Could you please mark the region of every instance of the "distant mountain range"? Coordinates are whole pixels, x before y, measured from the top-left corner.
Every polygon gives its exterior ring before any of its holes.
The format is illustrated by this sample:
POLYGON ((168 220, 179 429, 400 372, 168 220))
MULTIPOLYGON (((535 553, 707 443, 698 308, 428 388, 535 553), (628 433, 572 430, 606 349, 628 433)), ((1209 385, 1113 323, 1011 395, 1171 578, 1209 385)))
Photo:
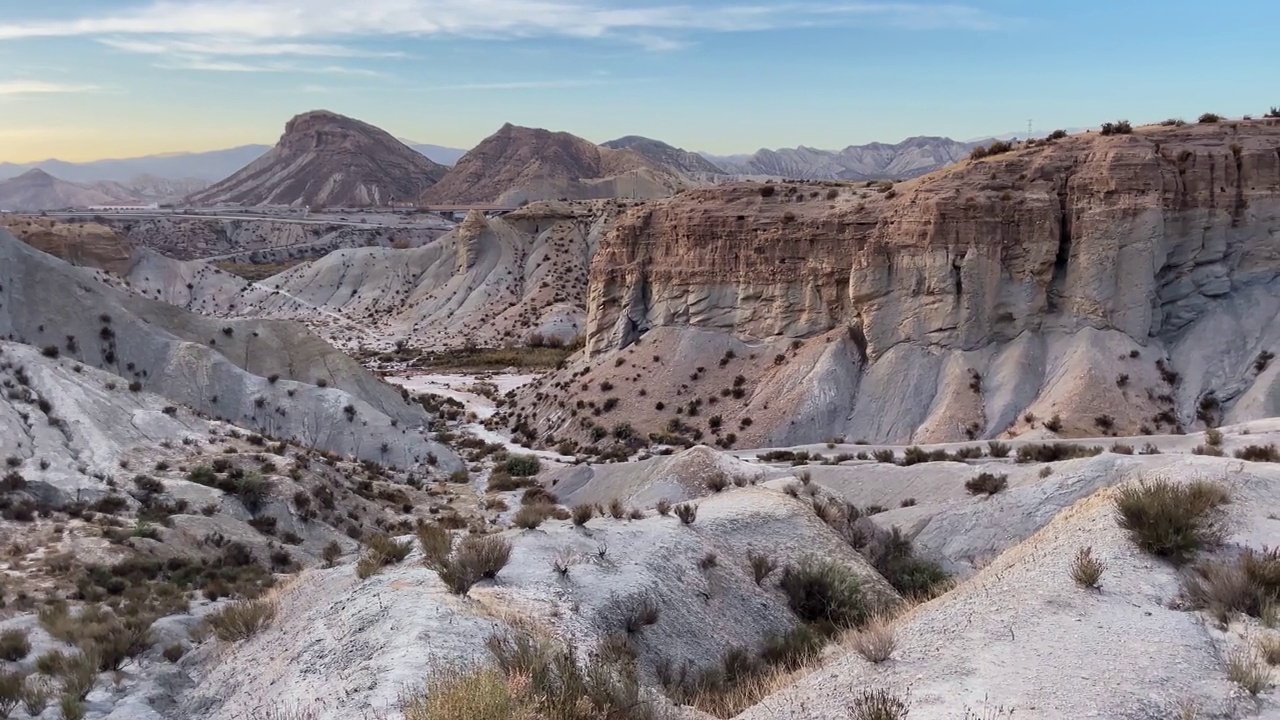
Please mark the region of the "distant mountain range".
POLYGON ((212 152, 178 153, 77 163, 54 160, 26 164, 0 163, 0 181, 9 178, 0 208, 34 210, 124 202, 188 202, 199 205, 254 204, 369 206, 423 200, 432 203, 511 203, 537 199, 662 196, 694 186, 737 179, 865 180, 906 179, 929 173, 965 158, 980 141, 962 142, 943 137, 913 137, 896 144, 874 143, 829 150, 806 147, 760 150, 750 155, 717 155, 688 151, 654 139, 632 135, 597 144, 566 133, 506 125, 470 151, 397 139, 372 125, 325 111, 313 111, 293 118, 277 146, 247 145, 212 152))

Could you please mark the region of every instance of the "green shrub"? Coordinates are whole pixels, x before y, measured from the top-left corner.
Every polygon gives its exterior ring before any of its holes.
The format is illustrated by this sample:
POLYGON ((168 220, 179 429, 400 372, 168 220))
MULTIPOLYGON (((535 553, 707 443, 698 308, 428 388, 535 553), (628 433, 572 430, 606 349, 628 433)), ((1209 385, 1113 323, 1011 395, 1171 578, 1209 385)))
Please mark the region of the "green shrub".
POLYGON ((778 584, 786 596, 791 609, 802 622, 815 623, 841 628, 853 627, 865 621, 870 613, 859 580, 849 568, 830 560, 808 557, 795 566, 787 566, 778 584))
POLYGON ((541 468, 541 464, 538 457, 531 455, 512 455, 499 466, 514 477, 528 477, 537 475, 541 468))
POLYGON ((1274 444, 1270 444, 1265 446, 1255 445, 1250 445, 1235 452, 1234 454, 1236 458, 1252 462, 1280 462, 1280 452, 1274 444))
POLYGON ((1115 501, 1120 527, 1128 532, 1132 540, 1145 551, 1176 563, 1183 563, 1205 547, 1219 544, 1225 536, 1224 517, 1221 506, 1229 501, 1229 496, 1222 486, 1204 480, 1181 485, 1162 479, 1146 483, 1126 486, 1119 491, 1115 501))
POLYGON ((504 470, 494 470, 490 475, 487 484, 487 491, 492 493, 495 492, 506 492, 519 490, 537 486, 537 481, 528 477, 524 477, 516 478, 504 470))
POLYGON ((266 600, 240 600, 227 605, 206 617, 206 621, 216 637, 222 641, 233 642, 248 639, 270 626, 276 616, 277 608, 274 602, 266 600))
POLYGON ((949 581, 950 577, 936 562, 917 557, 911 540, 896 526, 891 528, 888 536, 874 546, 869 546, 866 551, 873 566, 902 596, 912 598, 930 598, 949 581))
POLYGON ((357 574, 359 578, 364 579, 377 573, 384 567, 401 561, 411 552, 411 543, 398 541, 385 534, 379 533, 370 538, 366 551, 357 564, 357 574))
POLYGON ((996 494, 1007 488, 1008 484, 1006 475, 997 475, 987 472, 983 472, 977 476, 966 481, 965 486, 968 492, 973 495, 985 494, 991 496, 996 494))
POLYGON ((1019 446, 1016 456, 1017 463, 1045 463, 1096 456, 1102 452, 1102 448, 1097 446, 1089 447, 1073 445, 1065 443, 1047 443, 1043 444, 1030 444, 1019 446))

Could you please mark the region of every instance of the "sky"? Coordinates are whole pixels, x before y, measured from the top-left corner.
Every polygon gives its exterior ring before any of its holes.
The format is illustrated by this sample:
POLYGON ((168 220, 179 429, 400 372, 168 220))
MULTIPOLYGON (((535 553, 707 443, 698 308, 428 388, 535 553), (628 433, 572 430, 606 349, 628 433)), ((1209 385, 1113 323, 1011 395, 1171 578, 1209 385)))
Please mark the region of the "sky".
POLYGON ((48 0, 0 0, 0 161, 27 162, 54 157, 72 161, 274 143, 291 115, 323 108, 361 119, 415 142, 469 148, 506 123, 568 131, 600 143, 629 133, 653 137, 684 148, 726 154, 800 145, 828 148, 930 134, 969 139, 1023 130, 1089 126, 1123 117, 1139 122, 1216 112, 1228 115, 1259 114, 1280 103, 1280 54, 1274 49, 1280 6, 1276 0, 945 0, 773 0, 48 0))

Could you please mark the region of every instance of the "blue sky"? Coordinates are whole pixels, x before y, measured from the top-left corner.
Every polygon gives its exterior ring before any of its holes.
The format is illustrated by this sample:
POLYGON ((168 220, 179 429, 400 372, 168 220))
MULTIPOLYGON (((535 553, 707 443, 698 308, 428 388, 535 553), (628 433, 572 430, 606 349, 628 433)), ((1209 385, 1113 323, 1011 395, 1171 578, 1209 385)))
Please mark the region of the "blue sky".
POLYGON ((1258 113, 1280 103, 1280 56, 1274 48, 1280 5, 1276 0, 1178 0, 970 1, 744 0, 43 0, 0 0, 0 161, 29 161, 53 156, 77 160, 274 142, 289 116, 318 107, 348 114, 415 141, 468 148, 506 122, 574 132, 597 142, 637 133, 691 149, 728 153, 801 144, 825 148, 925 134, 964 139, 1024 129, 1029 118, 1040 128, 1089 126, 1118 117, 1147 121, 1211 111, 1232 115, 1258 113))

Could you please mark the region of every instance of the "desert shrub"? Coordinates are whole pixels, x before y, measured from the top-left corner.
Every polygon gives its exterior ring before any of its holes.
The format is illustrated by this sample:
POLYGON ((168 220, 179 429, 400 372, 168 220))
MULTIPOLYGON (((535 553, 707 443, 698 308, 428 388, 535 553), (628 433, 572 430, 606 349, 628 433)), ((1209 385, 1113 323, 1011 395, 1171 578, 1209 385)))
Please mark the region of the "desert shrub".
POLYGON ((168 662, 175 663, 182 658, 185 653, 185 648, 179 643, 173 643, 165 648, 162 653, 163 656, 168 662))
POLYGON ((887 536, 872 545, 868 545, 864 552, 877 571, 904 597, 929 598, 948 582, 950 576, 935 562, 917 557, 910 539, 896 526, 891 528, 887 536))
POLYGON ((573 521, 576 526, 583 526, 593 518, 595 513, 594 506, 590 504, 583 503, 575 506, 572 511, 573 515, 573 521))
POLYGON ((19 703, 24 679, 22 674, 18 672, 6 672, 0 672, 0 718, 8 718, 19 703))
POLYGON ((449 669, 438 672, 429 679, 423 693, 414 695, 403 701, 401 707, 405 720, 452 720, 464 718, 476 720, 512 720, 520 709, 521 699, 515 696, 505 676, 496 669, 449 669))
POLYGON ((891 656, 896 646, 896 633, 893 620, 886 615, 875 615, 870 622, 854 631, 848 638, 849 646, 870 662, 877 664, 887 661, 891 656))
POLYGON ((503 470, 493 470, 487 482, 487 492, 493 493, 514 491, 537 486, 537 481, 529 477, 514 477, 509 473, 503 470))
POLYGON ((499 536, 468 536, 459 545, 457 552, 457 562, 478 579, 493 579, 509 562, 512 550, 512 544, 499 536))
POLYGON ((1183 595, 1193 607, 1208 610, 1224 623, 1233 612, 1263 619, 1271 605, 1280 599, 1280 548, 1257 550, 1245 548, 1233 561, 1205 560, 1194 565, 1182 577, 1183 595))
POLYGON ((1199 116, 1198 122, 1202 124, 1208 124, 1220 122, 1223 116, 1211 112, 1206 112, 1199 116))
POLYGON ((997 475, 987 472, 983 472, 977 476, 966 481, 965 486, 968 492, 973 495, 985 494, 991 496, 996 494, 1007 488, 1008 484, 1006 475, 997 475))
POLYGON ((369 577, 380 571, 383 567, 400 562, 411 552, 411 543, 398 541, 385 534, 380 533, 372 536, 369 540, 367 549, 357 565, 357 575, 362 579, 369 577))
POLYGON ((1025 444, 1018 448, 1016 458, 1018 463, 1045 463, 1096 456, 1102 452, 1102 448, 1095 446, 1090 447, 1080 446, 1063 443, 1025 444))
POLYGON ((774 559, 767 555, 750 549, 747 554, 748 563, 752 571, 755 582, 759 586, 777 567, 777 563, 774 559))
POLYGON ((1257 696, 1271 685, 1271 670, 1259 653, 1250 649, 1237 648, 1228 653, 1226 660, 1228 679, 1253 696, 1257 696))
POLYGON ((572 650, 541 637, 526 629, 520 628, 490 637, 486 645, 495 658, 499 668, 508 678, 507 687, 516 688, 525 704, 512 718, 546 718, 550 720, 596 720, 602 718, 621 720, 651 720, 656 716, 649 702, 641 697, 633 666, 628 663, 610 664, 599 654, 591 656, 583 667, 578 666, 572 650))
POLYGON ((660 500, 656 503, 655 508, 661 516, 668 516, 672 508, 672 503, 665 498, 660 500))
POLYGON ((615 519, 623 519, 626 514, 626 508, 619 498, 614 498, 609 502, 608 511, 611 517, 615 519))
POLYGON ((529 530, 538 528, 551 514, 552 510, 548 505, 542 504, 535 504, 531 505, 525 505, 518 510, 513 518, 513 522, 516 527, 529 530))
POLYGON ((449 531, 437 524, 431 523, 423 523, 417 527, 416 533, 424 558, 424 564, 432 568, 436 568, 448 558, 452 548, 452 539, 449 531))
POLYGON ((71 694, 66 694, 61 697, 59 703, 59 710, 63 720, 83 720, 86 712, 83 702, 83 698, 78 698, 71 694))
POLYGON ((863 689, 860 694, 854 697, 846 708, 852 720, 905 720, 908 716, 910 705, 908 696, 901 697, 885 689, 863 689))
POLYGON ((538 457, 531 455, 511 455, 499 466, 514 477, 528 477, 537 475, 541 468, 541 463, 538 457))
POLYGON ((1280 452, 1274 444, 1270 444, 1265 446, 1255 445, 1250 445, 1235 452, 1234 454, 1236 458, 1253 462, 1280 462, 1280 452))
POLYGON ((1117 442, 1110 447, 1110 451, 1115 454, 1134 455, 1134 448, 1130 445, 1117 442))
POLYGON ((783 572, 779 585, 787 598, 789 607, 802 622, 817 623, 840 628, 854 627, 867 619, 869 610, 861 585, 851 569, 830 560, 807 557, 796 566, 788 566, 783 572))
POLYGON ((1104 136, 1127 134, 1131 134, 1133 130, 1129 120, 1121 120, 1116 122, 1105 122, 1101 127, 1100 134, 1104 136))
POLYGON ((1206 444, 1213 447, 1219 447, 1222 445, 1224 437, 1221 431, 1215 428, 1211 428, 1206 431, 1206 444))
POLYGON ((696 520, 697 512, 697 506, 690 503, 683 503, 674 507, 674 511, 676 515, 684 525, 690 525, 696 520))
POLYGON ((715 472, 706 477, 705 484, 708 489, 714 493, 718 493, 726 489, 730 486, 730 481, 724 472, 715 472))
MULTIPOLYGON (((452 472, 448 477, 448 482, 456 484, 465 484, 470 482, 470 473, 465 469, 460 469, 452 472)), ((495 474, 497 471, 495 468, 495 474)))
POLYGON ((1180 484, 1161 479, 1146 483, 1126 486, 1120 490, 1115 500, 1119 524, 1139 547, 1152 554, 1180 564, 1202 549, 1221 542, 1225 534, 1224 519, 1220 506, 1229 501, 1227 491, 1220 485, 1203 481, 1180 484))
POLYGON ((1059 129, 1054 131, 1047 136, 1047 139, 1052 141, 1062 139, 1068 136, 1067 131, 1059 129))
POLYGON ((1225 454, 1223 450, 1219 447, 1211 445, 1205 445, 1201 444, 1194 447, 1191 452, 1196 455, 1219 457, 1223 457, 1225 454))
POLYGON ((332 541, 323 548, 322 555, 322 559, 326 567, 332 567, 342 555, 342 550, 340 545, 336 541, 332 541))
POLYGON ((22 684, 18 698, 28 715, 32 718, 37 718, 42 714, 53 697, 55 688, 49 678, 39 675, 29 675, 22 684))
POLYGON ((222 641, 233 642, 247 639, 267 628, 274 620, 277 610, 276 604, 272 601, 261 599, 257 600, 242 600, 233 602, 206 617, 206 621, 215 636, 222 641))
POLYGON ((876 461, 882 463, 893 463, 897 460, 894 451, 889 449, 882 449, 872 452, 872 458, 876 461))
POLYGON ((1097 588, 1101 577, 1106 567, 1105 562, 1094 556, 1091 547, 1084 547, 1077 552, 1072 561, 1070 569, 1071 576, 1075 583, 1084 588, 1097 588))
POLYGON ((760 187, 759 192, 762 197, 766 198, 771 197, 775 194, 776 190, 775 185, 767 184, 760 187))
POLYGON ((1061 431, 1063 424, 1059 415, 1055 414, 1048 420, 1044 422, 1045 429, 1056 433, 1061 431))
POLYGON ((11 662, 17 662, 27 657, 31 650, 31 646, 26 630, 16 629, 9 629, 0 633, 0 659, 11 662))

